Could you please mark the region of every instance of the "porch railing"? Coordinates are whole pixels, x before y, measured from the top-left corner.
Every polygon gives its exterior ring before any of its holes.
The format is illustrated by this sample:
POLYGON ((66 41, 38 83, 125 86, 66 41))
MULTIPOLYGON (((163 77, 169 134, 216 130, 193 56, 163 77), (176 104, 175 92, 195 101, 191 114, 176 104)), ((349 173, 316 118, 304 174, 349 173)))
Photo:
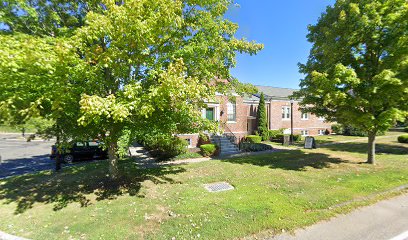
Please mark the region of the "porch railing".
POLYGON ((237 145, 239 150, 241 150, 240 147, 240 140, 230 129, 226 123, 223 124, 224 132, 224 136, 226 136, 232 143, 237 145))

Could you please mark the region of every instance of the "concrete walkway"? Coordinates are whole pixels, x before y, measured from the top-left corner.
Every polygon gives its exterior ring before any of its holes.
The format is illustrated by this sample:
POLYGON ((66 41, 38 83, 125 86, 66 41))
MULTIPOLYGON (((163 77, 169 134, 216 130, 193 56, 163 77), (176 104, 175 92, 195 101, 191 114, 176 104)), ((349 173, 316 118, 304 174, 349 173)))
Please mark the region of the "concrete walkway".
POLYGON ((29 239, 19 237, 5 233, 5 232, 0 231, 0 240, 27 240, 29 239))
POLYGON ((319 223, 301 230, 296 230, 294 235, 286 234, 276 236, 268 239, 271 240, 353 240, 357 239, 362 240, 408 240, 408 193, 388 200, 382 201, 376 204, 362 208, 345 215, 341 215, 328 221, 319 223))

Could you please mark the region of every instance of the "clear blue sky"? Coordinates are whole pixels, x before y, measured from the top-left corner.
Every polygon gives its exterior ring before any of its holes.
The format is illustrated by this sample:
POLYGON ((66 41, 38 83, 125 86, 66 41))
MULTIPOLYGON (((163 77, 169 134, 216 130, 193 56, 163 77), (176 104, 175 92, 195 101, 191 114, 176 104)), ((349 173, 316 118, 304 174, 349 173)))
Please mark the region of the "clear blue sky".
POLYGON ((244 54, 237 56, 237 67, 231 70, 232 75, 237 78, 242 82, 246 82, 258 85, 293 88, 297 88, 302 75, 298 71, 297 62, 305 63, 307 59, 311 45, 306 39, 307 31, 307 25, 316 23, 319 16, 326 8, 326 6, 334 4, 335 0, 235 0, 241 7, 231 7, 227 14, 227 18, 239 24, 239 28, 236 37, 244 37, 264 44, 264 49, 256 55, 252 56, 244 54))

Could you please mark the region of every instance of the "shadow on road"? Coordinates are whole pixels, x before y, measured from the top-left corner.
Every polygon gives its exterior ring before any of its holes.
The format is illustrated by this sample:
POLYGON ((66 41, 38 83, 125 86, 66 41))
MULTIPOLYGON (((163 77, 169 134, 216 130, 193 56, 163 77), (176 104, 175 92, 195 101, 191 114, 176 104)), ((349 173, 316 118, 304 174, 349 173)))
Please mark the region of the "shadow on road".
POLYGON ((49 158, 49 154, 40 155, 24 158, 11 159, 3 160, 0 165, 0 178, 24 174, 39 171, 53 169, 54 167, 54 161, 49 158))

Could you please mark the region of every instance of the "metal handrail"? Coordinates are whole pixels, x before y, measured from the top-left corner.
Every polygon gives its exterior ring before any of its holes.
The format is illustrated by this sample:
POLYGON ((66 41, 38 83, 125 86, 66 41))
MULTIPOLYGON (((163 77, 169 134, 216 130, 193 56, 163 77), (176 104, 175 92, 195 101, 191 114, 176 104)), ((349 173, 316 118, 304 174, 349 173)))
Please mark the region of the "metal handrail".
POLYGON ((224 132, 224 135, 226 135, 232 143, 237 145, 239 150, 240 150, 240 141, 237 137, 231 130, 226 123, 223 123, 223 125, 224 129, 228 130, 228 132, 224 132))

